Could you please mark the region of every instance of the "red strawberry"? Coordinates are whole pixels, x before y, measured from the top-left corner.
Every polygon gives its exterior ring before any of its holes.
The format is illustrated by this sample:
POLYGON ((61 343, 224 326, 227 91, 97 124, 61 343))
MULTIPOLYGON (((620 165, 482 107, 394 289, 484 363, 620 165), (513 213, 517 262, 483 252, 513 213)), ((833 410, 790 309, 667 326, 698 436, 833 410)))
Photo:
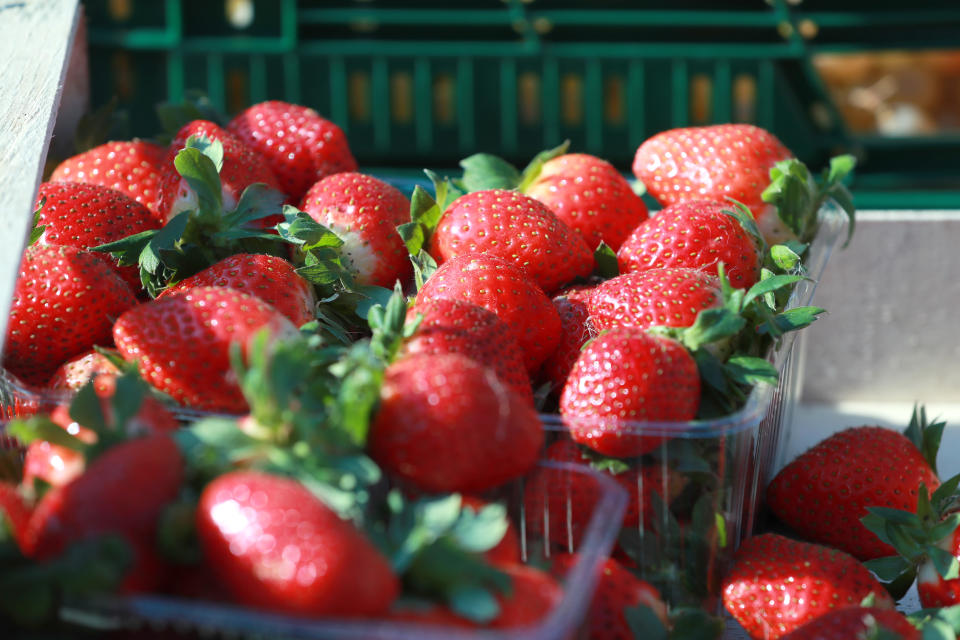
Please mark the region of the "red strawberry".
POLYGON ((727 610, 754 639, 780 638, 810 621, 839 607, 858 606, 868 595, 873 594, 876 608, 893 609, 894 601, 871 573, 853 557, 841 551, 818 545, 795 541, 776 534, 765 534, 747 539, 736 554, 733 567, 723 582, 723 601, 727 610))
MULTIPOLYGON (((650 607, 667 629, 668 623, 667 607, 656 588, 645 581, 638 578, 614 559, 607 559, 603 563, 587 617, 588 632, 586 637, 590 640, 629 640, 635 637, 624 615, 624 610, 641 606, 650 607)), ((578 554, 557 554, 552 558, 551 573, 560 580, 574 567, 579 559, 578 554)))
POLYGON ((626 273, 606 281, 595 287, 585 303, 593 326, 599 331, 615 328, 647 329, 654 326, 687 327, 692 326, 701 311, 705 309, 720 306, 723 301, 718 279, 702 271, 686 268, 658 268, 639 272, 626 273))
POLYGON ((0 520, 5 519, 10 532, 18 544, 22 546, 23 538, 31 516, 32 510, 20 493, 17 486, 8 482, 0 482, 0 520))
POLYGON ((869 608, 854 606, 831 610, 783 637, 786 640, 864 640, 882 636, 874 635, 881 629, 892 633, 902 640, 921 640, 922 633, 902 614, 896 611, 873 607, 869 608))
POLYGON ((894 430, 875 426, 861 426, 836 433, 798 457, 778 473, 767 489, 767 503, 773 513, 807 539, 839 548, 863 560, 895 555, 894 549, 869 532, 859 520, 868 514, 867 507, 886 507, 910 511, 916 508, 919 487, 923 482, 932 493, 940 484, 932 468, 916 445, 904 435, 894 430))
POLYGON ((538 624, 558 606, 563 598, 563 590, 559 585, 548 573, 527 565, 516 564, 498 567, 511 578, 510 594, 497 594, 497 599, 501 609, 500 615, 489 626, 500 629, 515 628, 538 624))
POLYGON ((784 239, 783 235, 790 233, 780 221, 775 208, 765 203, 760 195, 770 183, 770 169, 778 162, 792 157, 792 153, 772 134, 756 126, 745 124, 723 124, 710 126, 674 129, 662 132, 645 141, 637 150, 632 171, 644 184, 651 195, 664 205, 693 200, 712 200, 725 202, 728 197, 747 205, 756 219, 764 237, 784 239))
POLYGON ((469 193, 458 198, 446 208, 432 236, 429 253, 441 264, 459 256, 478 253, 488 253, 508 261, 521 268, 547 293, 553 292, 578 277, 588 277, 593 270, 592 253, 582 238, 563 223, 541 202, 517 192, 494 189, 469 193))
POLYGON ((344 520, 295 480, 253 471, 237 471, 221 475, 203 489, 196 514, 196 524, 205 562, 238 602, 249 606, 295 615, 351 617, 384 615, 399 593, 399 583, 388 561, 352 523, 344 520))
POLYGON ((541 377, 551 382, 552 389, 557 391, 563 388, 570 370, 580 354, 583 345, 597 334, 588 310, 586 302, 592 294, 593 287, 575 286, 564 290, 555 296, 552 301, 561 320, 561 335, 556 348, 544 362, 541 369, 541 377))
POLYGON ((227 129, 264 157, 291 202, 297 203, 315 182, 331 174, 357 171, 357 165, 342 130, 334 123, 322 117, 313 109, 280 101, 267 101, 252 106, 241 112, 228 124, 227 129))
POLYGON ((74 247, 33 244, 24 254, 15 286, 4 353, 4 367, 30 384, 43 385, 62 362, 89 349, 96 344, 108 346, 111 342, 110 331, 113 321, 125 311, 137 304, 136 298, 126 283, 97 255, 74 247))
POLYGON ((255 254, 234 254, 196 274, 185 279, 163 291, 157 298, 161 298, 173 292, 203 286, 229 287, 255 296, 272 305, 286 316, 297 327, 315 319, 316 298, 312 286, 297 273, 290 262, 275 256, 255 254))
POLYGON ((493 371, 459 354, 430 355, 420 354, 397 360, 386 369, 379 409, 372 423, 369 436, 369 453, 386 471, 413 484, 420 489, 433 492, 480 492, 522 475, 535 464, 543 441, 543 431, 538 417, 530 402, 504 385, 493 371))
MULTIPOLYGON (((489 563, 498 565, 519 564, 522 560, 519 534, 515 524, 507 517, 507 528, 502 539, 497 545, 485 552, 484 556, 489 563)), ((478 497, 464 495, 461 503, 467 508, 477 513, 488 505, 488 502, 478 497)))
POLYGON ((533 400, 531 384, 523 359, 523 353, 509 326, 492 312, 466 301, 441 298, 416 305, 408 311, 407 318, 411 322, 417 315, 422 315, 421 321, 412 337, 404 344, 402 354, 431 354, 458 353, 494 370, 501 381, 522 396, 533 400))
POLYGON ((637 227, 623 244, 618 253, 618 261, 622 272, 628 272, 667 267, 684 267, 703 270, 716 276, 718 263, 723 262, 727 277, 734 287, 747 289, 757 281, 760 273, 760 255, 757 241, 741 225, 735 217, 725 212, 732 210, 733 205, 710 201, 691 201, 669 206, 637 227))
POLYGON ((159 583, 161 564, 154 550, 157 522, 164 507, 175 499, 180 489, 184 467, 184 461, 174 440, 168 434, 155 434, 116 444, 91 462, 84 473, 67 484, 50 490, 44 496, 34 511, 24 538, 24 551, 29 555, 43 560, 57 555, 71 543, 99 534, 112 533, 123 535, 132 546, 136 556, 135 565, 126 579, 125 588, 130 591, 150 590, 159 583))
POLYGON ((616 251, 633 229, 648 217, 648 210, 642 199, 634 193, 626 179, 607 161, 587 154, 565 154, 547 161, 536 179, 525 190, 526 194, 544 203, 564 223, 582 236, 591 250, 603 242, 616 251))
POLYGON ((50 389, 70 390, 75 391, 79 389, 96 376, 100 374, 116 374, 120 371, 107 357, 96 351, 90 350, 67 360, 54 372, 47 384, 50 389))
POLYGON ((341 173, 326 177, 315 183, 304 196, 300 208, 318 222, 328 228, 345 242, 341 250, 346 265, 354 274, 358 284, 392 288, 397 280, 404 284, 412 277, 412 268, 405 245, 395 227, 410 220, 410 202, 399 190, 387 183, 374 177, 358 173, 341 173))
POLYGON ((126 359, 137 363, 141 375, 156 388, 168 394, 178 403, 195 409, 239 414, 246 412, 247 404, 239 388, 229 360, 230 343, 237 342, 244 346, 262 329, 266 329, 275 337, 293 333, 297 330, 284 315, 267 303, 246 293, 223 287, 200 287, 174 293, 132 309, 119 318, 114 327, 114 338, 120 354, 126 359))
POLYGON ((109 142, 67 159, 57 166, 50 177, 50 181, 74 182, 100 185, 122 192, 147 207, 158 224, 165 222, 166 218, 159 207, 160 182, 167 150, 162 146, 142 140, 109 142))
MULTIPOLYGON (((278 191, 282 190, 274 175, 262 157, 233 134, 212 122, 201 120, 195 120, 183 126, 175 136, 168 149, 162 176, 160 207, 167 221, 183 211, 197 208, 197 195, 175 169, 174 160, 178 152, 182 150, 191 136, 199 136, 218 141, 223 145, 223 165, 219 175, 220 179, 224 211, 234 209, 244 189, 253 183, 262 183, 278 191)), ((273 217, 257 223, 266 228, 277 218, 273 217)))
MULTIPOLYGON (((160 224, 146 207, 121 192, 100 185, 65 182, 45 182, 40 185, 35 207, 40 209, 38 224, 46 226, 38 242, 42 244, 64 245, 87 249, 151 229, 159 228, 160 224)), ((97 254, 121 276, 135 292, 142 288, 139 275, 139 269, 135 266, 117 267, 110 254, 97 254)))
POLYGON ((560 399, 560 410, 574 440, 606 455, 621 457, 635 456, 651 451, 662 443, 665 435, 642 435, 634 424, 646 422, 682 422, 692 420, 698 412, 700 395, 700 380, 696 364, 684 347, 673 340, 629 329, 615 329, 599 336, 585 347, 570 373, 560 399))
POLYGON ((523 349, 527 372, 536 372, 543 361, 555 350, 561 331, 560 319, 550 300, 524 272, 508 262, 490 255, 479 254, 459 256, 446 262, 425 282, 415 299, 418 306, 437 299, 455 299, 464 300, 492 311, 512 329, 518 343, 523 349))

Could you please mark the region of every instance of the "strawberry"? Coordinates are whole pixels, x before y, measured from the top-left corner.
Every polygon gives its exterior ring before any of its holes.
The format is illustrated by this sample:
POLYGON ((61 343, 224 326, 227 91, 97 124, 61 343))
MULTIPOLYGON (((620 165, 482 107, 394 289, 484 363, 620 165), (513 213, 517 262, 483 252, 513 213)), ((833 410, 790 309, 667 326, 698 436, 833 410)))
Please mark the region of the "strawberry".
POLYGON ((157 389, 169 395, 178 403, 199 410, 241 413, 246 412, 247 404, 238 386, 230 364, 229 353, 231 343, 239 343, 244 349, 257 332, 265 328, 274 338, 295 333, 296 329, 286 317, 271 305, 244 292, 222 287, 199 287, 178 292, 139 306, 123 314, 114 325, 113 333, 118 350, 125 359, 136 362, 141 375, 157 389))
MULTIPOLYGON (((629 640, 635 637, 624 612, 629 608, 649 607, 662 624, 665 631, 668 625, 667 607, 657 589, 647 582, 638 578, 614 559, 608 558, 601 565, 597 584, 590 606, 586 621, 588 631, 586 637, 590 640, 629 640)), ((577 554, 560 553, 554 556, 550 571, 558 579, 563 579, 576 564, 579 558, 577 554)))
POLYGON ((687 201, 669 206, 635 228, 619 249, 617 256, 621 271, 628 272, 667 267, 684 267, 703 270, 717 276, 717 264, 722 262, 729 280, 734 287, 748 289, 758 280, 761 265, 760 246, 757 239, 737 219, 734 205, 711 201, 687 201))
POLYGON ((594 288, 581 285, 562 290, 552 300, 561 321, 561 334, 556 348, 544 362, 541 369, 541 378, 548 380, 553 390, 557 391, 563 388, 570 370, 577 359, 584 344, 597 334, 588 310, 586 302, 592 294, 594 288))
POLYGON ((543 203, 565 224, 579 233, 592 251, 602 242, 616 251, 634 228, 648 217, 648 210, 642 199, 634 193, 629 184, 611 164, 597 157, 585 154, 563 154, 544 163, 538 176, 523 192, 543 203))
MULTIPOLYGON (((146 207, 121 192, 100 185, 68 182, 45 182, 40 185, 35 206, 39 210, 38 225, 44 225, 44 231, 39 240, 39 244, 64 245, 87 249, 123 238, 146 230, 159 228, 160 224, 146 207)), ((133 266, 117 267, 111 257, 105 254, 98 255, 121 276, 135 292, 142 290, 138 269, 133 266)))
POLYGON ((74 247, 47 245, 31 245, 24 253, 14 290, 3 361, 6 368, 29 384, 43 385, 62 362, 89 349, 95 344, 110 345, 110 330, 114 320, 137 303, 136 297, 125 282, 97 255, 74 247))
POLYGON ((881 608, 852 606, 833 610, 815 618, 782 638, 786 640, 867 640, 871 638, 888 637, 877 634, 882 630, 897 635, 891 636, 902 640, 921 640, 922 633, 902 614, 896 611, 881 608))
POLYGON ((0 482, 0 538, 2 538, 2 528, 5 520, 10 533, 17 542, 21 546, 32 512, 31 508, 24 499, 16 485, 9 482, 0 482))
POLYGON ((637 434, 635 423, 685 421, 692 420, 697 414, 700 396, 700 380, 696 364, 684 347, 670 339, 627 329, 615 329, 601 335, 585 346, 570 373, 560 399, 560 411, 573 439, 605 455, 620 457, 636 456, 653 450, 663 442, 665 436, 637 434))
POLYGON ((775 207, 764 202, 762 194, 771 182, 770 171, 779 162, 792 158, 792 153, 771 133, 750 124, 721 124, 703 127, 678 128, 662 132, 645 141, 637 150, 633 164, 633 172, 657 201, 666 206, 692 200, 711 200, 725 202, 728 197, 742 203, 750 209, 765 237, 775 238, 781 241, 790 238, 790 230, 780 221, 775 207))
POLYGON ((315 319, 316 296, 310 284, 297 273, 290 262, 276 256, 257 254, 234 254, 164 290, 157 298, 161 298, 173 292, 203 286, 227 287, 253 295, 272 305, 298 327, 315 319))
POLYGON ((357 284, 391 288, 398 280, 404 285, 411 278, 412 270, 406 247, 396 230, 397 226, 409 220, 411 202, 396 188, 374 177, 358 173, 341 173, 326 177, 313 184, 304 196, 300 208, 317 222, 328 228, 344 241, 341 253, 347 266, 354 274, 357 284))
POLYGON ((419 306, 436 299, 460 299, 485 308, 494 313, 510 327, 523 351, 527 371, 533 374, 556 347, 561 331, 560 319, 550 300, 525 272, 506 261, 487 254, 457 256, 441 265, 418 292, 415 304, 419 306))
POLYGON ((864 599, 872 594, 876 608, 893 609, 893 600, 871 573, 854 558, 840 550, 792 540, 776 534, 765 534, 744 540, 734 559, 734 565, 723 581, 723 602, 726 609, 754 639, 780 638, 814 619, 839 607, 859 606, 864 599))
POLYGON ((387 367, 380 396, 380 405, 371 425, 368 444, 370 456, 387 471, 425 491, 479 492, 499 485, 528 471, 536 462, 544 438, 539 418, 530 402, 504 385, 493 371, 459 354, 428 355, 420 354, 400 359, 387 367))
POLYGON ((92 536, 110 533, 122 535, 133 548, 136 560, 126 580, 126 591, 152 590, 161 580, 161 564, 154 550, 157 523, 164 508, 175 499, 180 489, 184 471, 183 459, 176 444, 168 434, 155 434, 116 444, 89 463, 85 472, 63 486, 55 487, 46 493, 33 512, 24 537, 24 550, 27 555, 43 560, 57 555, 70 544, 92 536))
POLYGON ((501 610, 499 615, 490 626, 499 629, 509 629, 529 626, 539 623, 559 605, 563 598, 563 591, 559 584, 547 573, 531 566, 516 564, 498 567, 512 580, 509 594, 497 594, 497 600, 501 610))
MULTIPOLYGON (((188 123, 179 130, 168 148, 163 169, 159 207, 167 221, 182 212, 199 208, 198 194, 175 169, 174 160, 179 151, 185 147, 189 138, 193 136, 219 141, 223 148, 223 157, 220 175, 223 208, 228 211, 236 206, 244 189, 253 183, 263 183, 269 188, 281 191, 280 185, 262 157, 233 134, 210 121, 196 120, 188 123)), ((265 229, 280 218, 276 217, 257 222, 265 229)))
POLYGON ((462 254, 488 253, 508 261, 527 272, 544 292, 551 293, 576 278, 589 276, 593 267, 593 258, 589 248, 582 238, 563 223, 542 202, 516 192, 499 189, 490 189, 466 194, 453 201, 444 212, 430 240, 429 252, 440 265, 462 254))
POLYGON ((156 222, 161 225, 166 219, 159 206, 160 183, 167 150, 158 144, 141 140, 108 142, 67 159, 55 168, 50 177, 51 182, 72 182, 101 185, 124 193, 147 208, 156 222))
POLYGON ((678 267, 674 268, 656 268, 638 272, 626 273, 606 281, 595 287, 585 303, 592 325, 599 331, 617 328, 647 329, 654 326, 689 327, 693 324, 701 310, 721 306, 723 299, 718 278, 696 269, 678 267))
POLYGON ((940 484, 930 460, 921 450, 930 451, 923 443, 928 427, 915 419, 910 438, 894 430, 876 426, 860 426, 835 433, 799 456, 779 472, 767 489, 766 500, 771 511, 805 538, 839 548, 863 560, 893 555, 894 549, 868 532, 859 520, 868 514, 868 507, 885 507, 910 511, 915 508, 921 483, 933 492, 940 484))
POLYGON ((228 130, 264 157, 291 202, 298 203, 313 183, 331 174, 357 171, 357 165, 343 131, 334 123, 322 117, 313 109, 280 101, 266 101, 249 107, 234 117, 227 126, 228 130))
POLYGON ((116 374, 120 371, 107 357, 94 350, 90 350, 73 357, 63 363, 54 373, 48 381, 46 386, 52 389, 76 391, 96 376, 103 374, 116 374))
POLYGON ((399 582, 388 561, 353 524, 342 519, 296 480, 253 471, 235 471, 219 476, 203 489, 196 513, 196 527, 206 564, 237 601, 248 606, 295 615, 351 617, 384 615, 399 593, 399 582))
POLYGON ((492 369, 502 382, 522 396, 533 402, 531 384, 523 359, 523 353, 509 326, 492 312, 466 301, 440 298, 412 307, 406 315, 409 322, 422 315, 416 331, 402 348, 402 354, 431 354, 458 353, 492 369))

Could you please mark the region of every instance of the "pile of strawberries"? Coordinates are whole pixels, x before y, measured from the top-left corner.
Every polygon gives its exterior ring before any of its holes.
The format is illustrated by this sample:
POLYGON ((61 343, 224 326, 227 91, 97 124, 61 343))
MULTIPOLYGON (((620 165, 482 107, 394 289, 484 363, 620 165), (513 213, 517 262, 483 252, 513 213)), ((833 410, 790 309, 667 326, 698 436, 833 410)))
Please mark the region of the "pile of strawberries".
MULTIPOLYGON (((723 438, 682 438, 691 421, 729 415, 743 406, 754 385, 777 383, 768 355, 785 333, 809 325, 823 309, 788 306, 825 200, 834 198, 854 218, 849 195, 841 183, 853 160, 841 156, 817 179, 770 133, 746 124, 666 131, 641 144, 632 169, 663 209, 652 217, 630 183, 606 160, 558 147, 538 155, 523 171, 487 153, 467 157, 455 179, 427 172, 433 189, 418 186, 409 195, 358 168, 341 130, 308 108, 268 101, 248 108, 224 126, 205 120, 186 121, 166 146, 142 140, 106 143, 62 162, 38 191, 35 230, 17 281, 3 361, 5 369, 28 387, 69 390, 74 402, 8 426, 27 454, 12 457, 0 497, 12 550, 0 592, 41 593, 54 609, 58 598, 114 590, 129 594, 160 591, 308 617, 390 618, 421 623, 502 628, 537 624, 562 602, 563 577, 598 518, 612 518, 625 529, 614 558, 608 559, 589 615, 591 638, 717 627, 696 611, 717 594, 727 552, 725 494, 733 457, 723 438), (630 495, 627 512, 596 513, 610 479, 537 464, 540 459, 599 468, 630 495), (496 492, 522 478, 526 487, 507 513, 496 492), (94 584, 71 583, 58 570, 82 566, 94 584), (557 414, 565 428, 545 436, 542 414, 557 414), (544 548, 521 551, 520 526, 544 548), (549 572, 529 564, 539 553, 551 561, 549 572), (681 578, 675 570, 681 556, 693 572, 681 578), (657 590, 671 593, 669 613, 657 590)), ((51 607, 0 607, 2 614, 25 625, 41 622, 51 607)))

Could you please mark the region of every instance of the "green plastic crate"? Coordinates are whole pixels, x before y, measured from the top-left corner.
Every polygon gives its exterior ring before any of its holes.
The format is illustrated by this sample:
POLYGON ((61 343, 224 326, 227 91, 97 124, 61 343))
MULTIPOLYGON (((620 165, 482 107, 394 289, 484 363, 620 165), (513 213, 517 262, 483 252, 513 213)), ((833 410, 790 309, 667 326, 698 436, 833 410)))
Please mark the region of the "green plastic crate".
POLYGON ((486 150, 522 164, 540 150, 570 138, 574 149, 605 157, 627 172, 637 145, 650 135, 671 127, 734 121, 752 122, 775 132, 801 159, 818 166, 835 153, 852 150, 863 157, 857 186, 863 206, 926 206, 918 194, 939 206, 960 206, 960 182, 948 172, 920 171, 960 149, 960 139, 889 140, 851 137, 812 66, 810 56, 817 51, 881 45, 898 20, 929 28, 931 38, 912 45, 927 46, 960 22, 960 10, 942 10, 934 0, 911 2, 912 11, 876 10, 868 2, 850 0, 793 2, 752 0, 621 1, 599 0, 589 3, 560 0, 443 2, 331 0, 155 0, 87 0, 93 101, 100 104, 115 94, 131 115, 132 135, 150 135, 160 127, 152 108, 157 101, 182 99, 190 88, 205 91, 217 107, 231 114, 256 101, 281 98, 311 106, 343 127, 361 166, 406 170, 452 167, 467 154, 486 150), (226 7, 240 10, 249 20, 231 24, 226 7), (812 23, 818 27, 814 39, 802 35, 812 23))

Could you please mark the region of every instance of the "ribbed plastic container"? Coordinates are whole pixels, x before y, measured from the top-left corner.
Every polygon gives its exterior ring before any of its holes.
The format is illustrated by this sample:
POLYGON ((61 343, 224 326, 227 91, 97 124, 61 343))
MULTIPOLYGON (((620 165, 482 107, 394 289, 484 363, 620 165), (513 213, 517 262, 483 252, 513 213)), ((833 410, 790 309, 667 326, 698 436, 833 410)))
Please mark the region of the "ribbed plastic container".
POLYGON ((352 640, 481 640, 552 640, 577 638, 593 593, 601 566, 611 551, 627 501, 625 491, 610 478, 582 465, 542 462, 533 473, 549 475, 554 489, 569 502, 572 490, 587 491, 595 498, 582 535, 576 542, 557 543, 534 533, 530 523, 563 517, 567 504, 557 513, 541 508, 532 508, 524 499, 526 479, 518 479, 487 496, 505 501, 512 521, 518 526, 524 562, 545 568, 556 553, 577 553, 577 560, 562 582, 564 593, 562 600, 537 625, 510 630, 470 630, 386 620, 315 620, 287 617, 235 606, 158 596, 142 596, 93 602, 72 602, 63 607, 62 618, 83 627, 139 633, 137 637, 150 637, 150 633, 205 637, 352 640))

